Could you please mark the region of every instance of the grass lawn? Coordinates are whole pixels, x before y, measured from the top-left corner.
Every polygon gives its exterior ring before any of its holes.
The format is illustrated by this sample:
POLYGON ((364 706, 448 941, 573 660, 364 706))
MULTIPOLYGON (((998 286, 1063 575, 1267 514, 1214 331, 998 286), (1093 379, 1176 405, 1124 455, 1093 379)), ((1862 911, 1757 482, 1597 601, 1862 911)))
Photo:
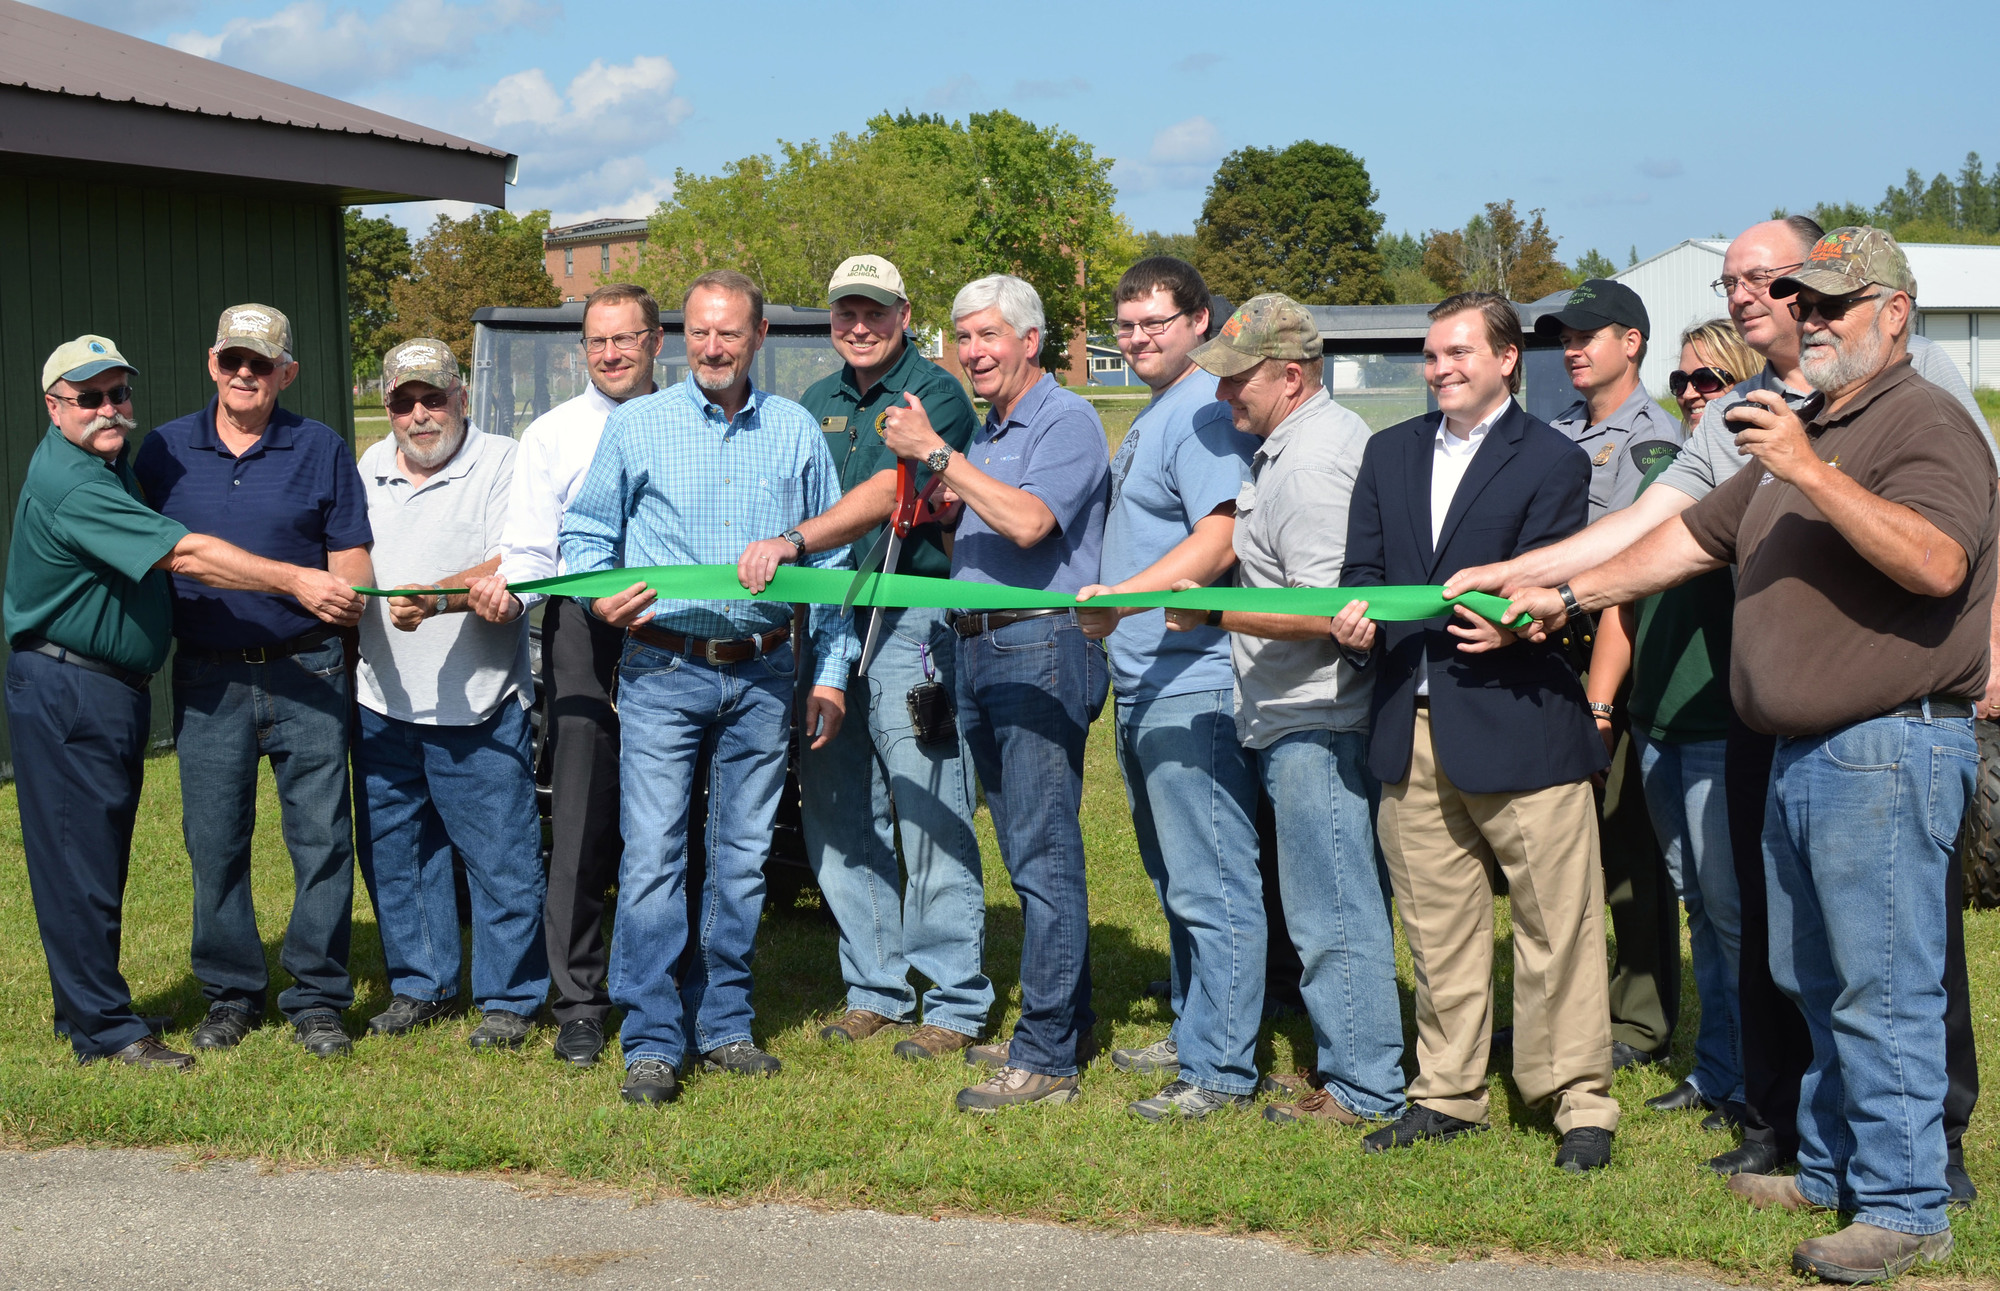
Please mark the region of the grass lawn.
MULTIPOLYGON (((0 789, 0 1142, 35 1149, 67 1144, 165 1147, 304 1167, 353 1163, 422 1170, 495 1172, 544 1185, 611 1185, 644 1196, 674 1193, 730 1202, 781 1199, 909 1213, 959 1212, 1066 1221, 1113 1229, 1171 1226, 1270 1234, 1306 1248, 1418 1256, 1516 1251, 1541 1258, 1672 1260, 1757 1281, 1780 1280, 1796 1241, 1834 1228, 1832 1218, 1751 1213, 1695 1167, 1728 1142, 1698 1131, 1695 1116, 1645 1113, 1639 1101, 1668 1089, 1689 1064, 1687 1023, 1671 1071, 1622 1073, 1614 1089, 1627 1110, 1613 1169, 1593 1177, 1566 1177, 1549 1165, 1556 1145, 1547 1115, 1518 1106, 1505 1075, 1492 1077, 1494 1132, 1440 1148, 1364 1159, 1356 1132, 1273 1127, 1250 1111, 1183 1126, 1148 1126, 1127 1115, 1126 1102, 1155 1092, 1157 1081, 1093 1065, 1076 1104, 979 1119, 951 1110, 968 1069, 955 1062, 918 1066, 892 1058, 887 1036, 856 1047, 822 1046, 813 1033, 843 1006, 832 929, 812 907, 766 914, 757 974, 758 1036, 787 1066, 769 1083, 694 1075, 680 1103, 659 1112, 622 1106, 616 1063, 577 1073, 553 1059, 546 1027, 518 1055, 473 1055, 463 1042, 474 1022, 462 1017, 400 1040, 360 1039, 351 1058, 323 1064, 271 1027, 184 1077, 76 1065, 50 1030, 51 1006, 22 864, 13 788, 0 789)), ((1092 738, 1083 824, 1090 863, 1096 1003, 1106 1044, 1139 1045, 1165 1034, 1167 1011, 1143 987, 1165 972, 1166 932, 1137 857, 1104 722, 1092 738)), ((151 760, 126 906, 124 965, 142 1013, 172 1013, 178 1042, 204 1007, 188 968, 189 886, 180 832, 176 762, 151 760)), ((1976 1119, 1967 1144, 1970 1169, 1990 1197, 1956 1222, 1958 1246, 1942 1280, 2000 1278, 2000 1163, 1990 1112, 1976 1119)), ((988 868, 988 962, 1001 996, 993 1023, 1003 1035, 1016 1017, 1020 916, 982 812, 980 833, 988 868)), ((261 925, 275 979, 290 880, 267 773, 254 858, 261 925)), ((1968 914, 1968 943, 1982 1048, 1993 1062, 2000 973, 2000 913, 1968 914)), ((353 960, 360 994, 349 1028, 387 1004, 378 936, 365 899, 357 893, 353 960)), ((1262 1055, 1278 1071, 1310 1064, 1309 1031, 1295 1018, 1272 1029, 1262 1055)), ((1495 951, 1506 964, 1510 933, 1500 919, 1495 951)), ((1408 955, 1398 952, 1407 1016, 1408 955)), ((1690 979, 1683 1017, 1695 1011, 1690 979)))

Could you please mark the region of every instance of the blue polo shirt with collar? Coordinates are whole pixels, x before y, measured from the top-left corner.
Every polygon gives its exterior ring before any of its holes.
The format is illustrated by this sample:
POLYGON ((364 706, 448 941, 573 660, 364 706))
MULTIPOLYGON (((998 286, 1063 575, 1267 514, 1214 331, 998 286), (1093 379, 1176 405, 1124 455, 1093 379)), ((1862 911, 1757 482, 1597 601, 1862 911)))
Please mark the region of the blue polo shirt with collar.
MULTIPOLYGON (((217 403, 212 397, 204 409, 155 428, 140 445, 133 471, 150 506, 194 532, 215 536, 262 557, 295 565, 325 569, 327 552, 369 545, 372 540, 364 491, 350 447, 332 428, 278 406, 261 438, 238 458, 220 440, 215 423, 217 403)), ((203 649, 232 650, 277 644, 324 626, 292 598, 257 592, 216 589, 179 575, 172 577, 173 633, 178 641, 203 649)))
POLYGON ((1097 581, 1107 509, 1110 452, 1102 423, 1087 401, 1060 386, 1045 372, 1002 421, 992 410, 963 454, 968 462, 993 479, 1035 495, 1052 511, 1057 527, 1034 546, 1024 549, 992 529, 968 506, 953 543, 952 578, 1071 593, 1097 581))

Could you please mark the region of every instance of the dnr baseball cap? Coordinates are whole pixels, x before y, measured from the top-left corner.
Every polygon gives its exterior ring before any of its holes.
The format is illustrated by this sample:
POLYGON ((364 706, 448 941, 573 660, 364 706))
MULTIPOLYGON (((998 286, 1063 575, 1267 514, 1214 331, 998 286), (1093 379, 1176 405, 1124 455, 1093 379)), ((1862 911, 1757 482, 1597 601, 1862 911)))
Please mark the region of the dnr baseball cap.
POLYGON ((390 350, 383 359, 383 390, 392 391, 409 382, 420 381, 442 390, 448 390, 461 384, 460 370, 455 356, 443 341, 432 338, 418 338, 403 343, 390 350))
POLYGON ((1534 332, 1543 337, 1555 336, 1565 327, 1580 331, 1593 331, 1611 325, 1637 329, 1645 339, 1650 339, 1650 321, 1645 305, 1636 292, 1623 284, 1610 279, 1595 278, 1587 280, 1574 289, 1562 309, 1540 316, 1535 325, 1534 332))
POLYGON ((87 334, 58 346, 46 360, 42 370, 42 388, 46 394, 59 379, 79 382, 114 368, 123 368, 137 375, 138 371, 119 351, 110 339, 97 335, 87 334))
POLYGON ((1769 294, 1775 298, 1791 297, 1804 287, 1826 296, 1841 296, 1861 291, 1873 283, 1916 297, 1917 285, 1904 252, 1886 231, 1867 226, 1846 226, 1827 233, 1810 249, 1804 266, 1772 283, 1769 294))
POLYGON ((830 304, 845 296, 859 295, 886 305, 904 303, 908 300, 900 272, 887 259, 873 255, 861 255, 848 258, 837 268, 828 285, 828 300, 830 304))
POLYGON ((1189 360, 1218 377, 1231 377, 1247 372, 1266 359, 1303 362, 1321 359, 1324 347, 1310 309, 1282 294, 1270 293, 1253 297, 1231 315, 1215 337, 1190 353, 1189 360))
POLYGON ((212 352, 219 352, 227 348, 243 348, 275 361, 282 361, 293 352, 293 334, 288 318, 281 312, 269 306, 253 303, 233 306, 221 311, 212 352))

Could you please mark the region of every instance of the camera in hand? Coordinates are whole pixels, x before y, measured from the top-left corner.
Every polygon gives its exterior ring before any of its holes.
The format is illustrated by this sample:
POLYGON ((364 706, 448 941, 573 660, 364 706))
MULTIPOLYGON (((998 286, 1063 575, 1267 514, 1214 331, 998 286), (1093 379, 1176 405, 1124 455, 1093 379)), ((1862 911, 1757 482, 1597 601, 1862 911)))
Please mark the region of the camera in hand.
MULTIPOLYGON (((1816 390, 1801 394, 1786 389, 1782 395, 1784 403, 1801 421, 1809 424, 1824 408, 1826 401, 1825 393, 1816 390)), ((1762 408, 1768 405, 1746 400, 1726 409, 1723 415, 1725 421, 1741 426, 1750 424, 1746 419, 1736 415, 1740 410, 1762 408)))

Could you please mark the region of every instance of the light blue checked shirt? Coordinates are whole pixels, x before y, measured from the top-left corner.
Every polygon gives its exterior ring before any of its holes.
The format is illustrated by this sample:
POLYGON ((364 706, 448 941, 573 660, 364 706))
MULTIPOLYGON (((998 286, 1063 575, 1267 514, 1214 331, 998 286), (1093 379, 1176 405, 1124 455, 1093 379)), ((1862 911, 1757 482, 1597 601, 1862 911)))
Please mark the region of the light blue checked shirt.
MULTIPOLYGON (((559 543, 569 573, 658 565, 735 564, 749 543, 780 534, 831 507, 842 496, 837 469, 818 423, 799 403, 751 388, 745 406, 732 420, 707 398, 691 376, 675 386, 622 404, 609 416, 588 473, 561 521, 559 543)), ((729 639, 758 635, 790 622, 789 606, 775 602, 660 600, 649 621, 656 627, 692 636, 729 639)), ((815 656, 815 684, 844 689, 855 649, 851 619, 830 606, 814 606, 809 613, 815 656)), ((825 569, 850 565, 848 546, 809 555, 805 563, 825 569)))

